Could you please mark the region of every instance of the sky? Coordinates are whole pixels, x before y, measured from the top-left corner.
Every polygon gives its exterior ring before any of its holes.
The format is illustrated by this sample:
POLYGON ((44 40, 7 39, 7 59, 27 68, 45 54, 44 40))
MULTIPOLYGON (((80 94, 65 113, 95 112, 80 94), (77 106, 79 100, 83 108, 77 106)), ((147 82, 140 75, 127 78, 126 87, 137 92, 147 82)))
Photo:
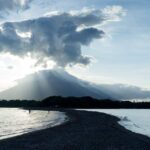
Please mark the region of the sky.
POLYGON ((43 69, 50 69, 60 67, 66 70, 70 73, 82 79, 97 83, 115 84, 120 83, 138 86, 143 88, 150 89, 150 79, 149 81, 150 71, 149 67, 150 65, 150 46, 149 42, 150 38, 150 22, 149 18, 150 10, 149 8, 150 4, 149 0, 140 1, 138 0, 91 0, 63 0, 59 1, 55 0, 46 0, 42 1, 38 0, 1 0, 0 3, 0 79, 0 91, 14 85, 14 81, 36 71, 43 69))

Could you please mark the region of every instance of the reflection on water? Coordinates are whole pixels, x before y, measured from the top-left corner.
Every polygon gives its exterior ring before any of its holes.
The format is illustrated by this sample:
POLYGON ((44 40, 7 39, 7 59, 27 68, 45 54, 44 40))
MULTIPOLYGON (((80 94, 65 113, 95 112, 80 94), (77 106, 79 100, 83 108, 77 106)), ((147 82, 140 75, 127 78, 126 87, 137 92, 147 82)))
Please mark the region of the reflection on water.
POLYGON ((4 139, 10 137, 23 134, 29 132, 35 131, 41 129, 58 125, 65 122, 66 119, 66 115, 64 113, 56 111, 36 111, 26 110, 15 108, 0 108, 0 139, 4 139))

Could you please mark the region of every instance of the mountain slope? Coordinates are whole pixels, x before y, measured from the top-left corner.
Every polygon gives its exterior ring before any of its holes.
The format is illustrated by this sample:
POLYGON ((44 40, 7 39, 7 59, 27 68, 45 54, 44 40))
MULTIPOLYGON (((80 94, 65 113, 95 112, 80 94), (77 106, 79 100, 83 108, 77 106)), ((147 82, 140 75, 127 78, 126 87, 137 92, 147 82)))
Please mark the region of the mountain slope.
POLYGON ((136 86, 123 84, 102 84, 98 85, 94 85, 95 88, 102 91, 102 92, 109 93, 110 96, 114 98, 112 99, 127 100, 142 100, 149 101, 150 99, 150 91, 148 89, 144 89, 136 86))
POLYGON ((9 89, 2 92, 0 92, 0 99, 29 99, 40 100, 50 96, 62 96, 66 97, 71 96, 80 97, 85 96, 89 96, 100 99, 106 99, 108 98, 121 100, 130 99, 150 99, 150 91, 146 90, 143 89, 139 87, 121 84, 93 84, 89 82, 79 79, 60 69, 56 69, 58 70, 48 70, 40 71, 36 73, 29 75, 22 79, 18 80, 18 84, 15 86, 9 89))
POLYGON ((4 91, 0 93, 0 99, 34 99, 39 100, 45 98, 49 96, 78 96, 76 97, 85 96, 90 96, 101 99, 107 98, 111 98, 108 95, 103 92, 102 92, 99 90, 97 90, 90 84, 74 77, 66 72, 62 70, 47 70, 45 71, 40 71, 40 72, 29 75, 26 77, 18 81, 18 83, 16 86, 4 91))

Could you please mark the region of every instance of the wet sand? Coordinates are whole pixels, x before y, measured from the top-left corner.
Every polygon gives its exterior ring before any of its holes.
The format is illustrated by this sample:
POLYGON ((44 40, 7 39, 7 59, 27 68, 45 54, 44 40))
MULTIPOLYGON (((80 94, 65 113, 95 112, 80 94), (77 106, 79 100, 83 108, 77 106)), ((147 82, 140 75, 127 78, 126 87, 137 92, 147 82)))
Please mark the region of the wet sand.
POLYGON ((112 116, 101 113, 95 112, 91 112, 71 110, 63 110, 70 119, 66 123, 59 126, 38 131, 26 134, 8 139, 2 140, 0 142, 0 150, 150 150, 150 138, 143 135, 137 134, 127 130, 116 122, 120 120, 116 117, 112 116))

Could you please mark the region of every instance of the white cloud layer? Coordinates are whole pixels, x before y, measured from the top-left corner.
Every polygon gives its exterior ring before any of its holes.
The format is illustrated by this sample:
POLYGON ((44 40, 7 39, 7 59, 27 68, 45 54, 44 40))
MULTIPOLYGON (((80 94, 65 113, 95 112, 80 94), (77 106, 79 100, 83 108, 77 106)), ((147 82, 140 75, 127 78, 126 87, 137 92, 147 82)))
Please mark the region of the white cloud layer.
POLYGON ((101 11, 105 14, 105 18, 106 17, 108 21, 121 21, 119 20, 123 17, 121 16, 125 16, 127 12, 127 10, 125 10, 122 6, 118 6, 114 5, 115 6, 108 6, 101 11))

